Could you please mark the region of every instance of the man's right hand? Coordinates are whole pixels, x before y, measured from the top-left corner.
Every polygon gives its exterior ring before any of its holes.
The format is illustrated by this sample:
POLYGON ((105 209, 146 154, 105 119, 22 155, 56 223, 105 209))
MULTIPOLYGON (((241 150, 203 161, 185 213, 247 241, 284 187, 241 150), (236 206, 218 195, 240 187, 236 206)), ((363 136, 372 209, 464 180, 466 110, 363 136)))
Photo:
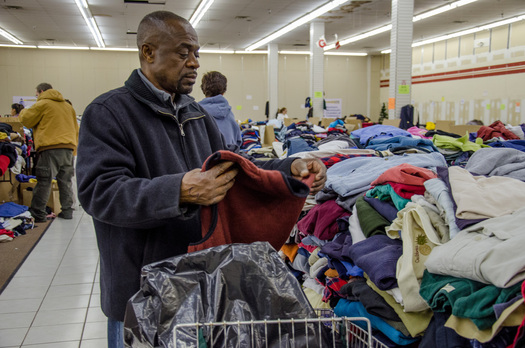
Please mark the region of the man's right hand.
POLYGON ((180 203, 185 203, 203 205, 207 206, 220 202, 225 196, 227 192, 233 185, 235 181, 235 177, 238 173, 239 169, 232 167, 235 163, 229 161, 222 162, 203 173, 200 169, 195 169, 186 173, 182 179, 181 188, 180 203))

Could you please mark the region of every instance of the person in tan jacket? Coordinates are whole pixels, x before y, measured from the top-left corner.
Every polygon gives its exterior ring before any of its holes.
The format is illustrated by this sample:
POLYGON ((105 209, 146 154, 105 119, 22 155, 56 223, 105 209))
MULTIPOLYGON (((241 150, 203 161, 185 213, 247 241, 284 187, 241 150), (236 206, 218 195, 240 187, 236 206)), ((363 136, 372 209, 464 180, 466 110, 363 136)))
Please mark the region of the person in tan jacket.
POLYGON ((74 167, 73 163, 78 141, 78 134, 79 128, 75 111, 71 105, 65 101, 61 93, 56 90, 48 83, 40 83, 36 88, 37 102, 32 106, 21 111, 19 117, 20 121, 25 127, 33 129, 33 134, 36 156, 35 174, 37 181, 33 194, 30 211, 36 222, 45 222, 47 214, 45 208, 51 191, 52 181, 55 176, 58 184, 61 209, 58 217, 72 220, 73 212, 72 206, 73 201, 72 178, 74 174, 74 167))

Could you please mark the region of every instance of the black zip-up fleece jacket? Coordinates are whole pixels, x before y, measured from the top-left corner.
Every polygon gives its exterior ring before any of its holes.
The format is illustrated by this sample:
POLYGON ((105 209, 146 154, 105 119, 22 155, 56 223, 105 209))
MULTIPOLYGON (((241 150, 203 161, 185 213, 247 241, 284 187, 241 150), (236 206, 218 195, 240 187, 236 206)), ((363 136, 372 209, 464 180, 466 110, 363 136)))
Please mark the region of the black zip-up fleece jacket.
MULTIPOLYGON (((144 265, 187 252, 188 243, 198 241, 201 235, 199 207, 179 203, 181 181, 185 173, 196 168, 201 168, 206 158, 216 151, 226 149, 223 138, 213 118, 188 95, 176 95, 176 111, 172 105, 164 104, 153 94, 134 70, 123 87, 108 92, 96 98, 86 109, 81 122, 76 170, 79 200, 86 212, 93 217, 101 261, 100 267, 101 303, 103 312, 112 319, 123 321, 127 300, 139 290, 141 269, 144 265)), ((292 159, 255 163, 263 168, 280 170, 289 175, 292 159)))

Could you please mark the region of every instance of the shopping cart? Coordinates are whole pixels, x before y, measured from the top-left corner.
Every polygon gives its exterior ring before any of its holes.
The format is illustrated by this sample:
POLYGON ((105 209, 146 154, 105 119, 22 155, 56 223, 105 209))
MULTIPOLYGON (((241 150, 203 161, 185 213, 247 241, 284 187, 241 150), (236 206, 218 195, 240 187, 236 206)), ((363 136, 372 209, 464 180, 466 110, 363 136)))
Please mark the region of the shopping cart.
POLYGON ((317 310, 319 318, 293 319, 260 320, 181 324, 175 326, 173 331, 174 347, 219 348, 282 348, 303 347, 336 348, 341 347, 364 348, 388 348, 373 336, 370 321, 363 317, 334 317, 332 310, 317 310))

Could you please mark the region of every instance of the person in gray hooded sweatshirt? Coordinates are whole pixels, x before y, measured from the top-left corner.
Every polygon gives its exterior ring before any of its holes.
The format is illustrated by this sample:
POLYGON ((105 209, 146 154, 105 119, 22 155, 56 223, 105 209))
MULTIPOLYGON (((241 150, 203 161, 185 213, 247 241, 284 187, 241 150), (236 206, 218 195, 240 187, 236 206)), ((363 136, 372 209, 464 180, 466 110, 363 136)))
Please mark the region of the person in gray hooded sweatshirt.
POLYGON ((240 147, 242 144, 242 139, 240 129, 231 110, 231 107, 226 99, 223 95, 226 91, 227 87, 227 78, 219 72, 215 71, 207 72, 202 78, 201 88, 206 98, 200 101, 199 103, 215 120, 219 128, 225 139, 227 145, 237 145, 240 147))

